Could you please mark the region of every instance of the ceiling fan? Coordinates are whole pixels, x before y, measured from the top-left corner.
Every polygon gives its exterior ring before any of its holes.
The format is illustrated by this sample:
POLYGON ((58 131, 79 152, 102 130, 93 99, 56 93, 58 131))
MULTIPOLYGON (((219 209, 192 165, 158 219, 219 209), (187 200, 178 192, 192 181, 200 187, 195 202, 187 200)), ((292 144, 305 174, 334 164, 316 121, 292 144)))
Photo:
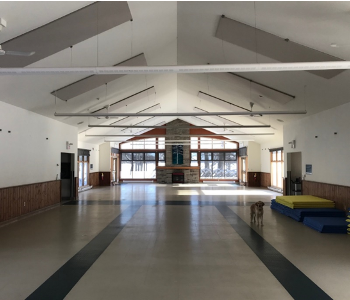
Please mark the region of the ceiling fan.
POLYGON ((254 102, 250 102, 250 105, 251 109, 249 110, 253 113, 249 116, 252 117, 262 117, 262 114, 254 114, 253 111, 253 107, 255 103, 254 102))
POLYGON ((0 44, 0 55, 7 55, 20 56, 24 56, 28 57, 34 55, 35 53, 34 51, 30 52, 13 51, 11 51, 3 50, 0 44))
MULTIPOLYGON (((101 110, 106 109, 108 114, 110 106, 109 104, 106 105, 104 107, 93 112, 91 113, 97 112, 101 110)), ((97 119, 108 119, 111 117, 107 116, 105 117, 97 117, 97 119)))

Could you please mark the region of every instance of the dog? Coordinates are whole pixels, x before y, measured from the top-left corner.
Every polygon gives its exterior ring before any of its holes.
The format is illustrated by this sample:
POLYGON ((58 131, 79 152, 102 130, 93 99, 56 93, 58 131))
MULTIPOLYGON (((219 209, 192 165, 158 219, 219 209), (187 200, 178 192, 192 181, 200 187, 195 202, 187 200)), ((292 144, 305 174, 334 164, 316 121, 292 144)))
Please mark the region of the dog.
POLYGON ((259 221, 260 221, 260 225, 263 226, 263 206, 265 205, 264 202, 260 201, 258 201, 250 206, 251 216, 251 223, 256 222, 257 220, 257 225, 259 225, 259 221))

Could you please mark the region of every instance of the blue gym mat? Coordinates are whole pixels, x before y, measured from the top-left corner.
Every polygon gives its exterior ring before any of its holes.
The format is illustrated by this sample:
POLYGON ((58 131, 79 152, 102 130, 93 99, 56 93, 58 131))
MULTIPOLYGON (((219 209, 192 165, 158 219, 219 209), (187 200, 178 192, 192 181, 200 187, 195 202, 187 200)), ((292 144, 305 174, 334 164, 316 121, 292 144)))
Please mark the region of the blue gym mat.
POLYGON ((345 218, 337 217, 305 217, 303 223, 305 225, 319 232, 324 233, 338 233, 347 234, 347 224, 348 224, 345 220, 345 218))
POLYGON ((340 217, 345 218, 345 213, 344 211, 333 208, 310 208, 296 209, 292 209, 286 206, 276 202, 277 201, 273 200, 271 202, 271 208, 295 220, 299 222, 302 222, 305 217, 340 217))
POLYGON ((271 203, 271 209, 273 209, 281 213, 281 214, 285 214, 284 212, 284 208, 285 206, 278 203, 274 200, 272 200, 271 203))

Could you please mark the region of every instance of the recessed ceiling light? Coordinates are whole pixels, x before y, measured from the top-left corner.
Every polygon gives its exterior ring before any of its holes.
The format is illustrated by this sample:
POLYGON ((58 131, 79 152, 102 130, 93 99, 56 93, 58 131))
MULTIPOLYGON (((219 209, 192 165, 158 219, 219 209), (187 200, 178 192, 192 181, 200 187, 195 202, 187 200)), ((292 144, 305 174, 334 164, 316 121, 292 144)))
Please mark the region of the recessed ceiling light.
POLYGON ((333 43, 329 45, 334 48, 338 47, 339 46, 335 43, 333 43))
POLYGON ((277 119, 277 121, 281 122, 285 122, 283 120, 279 119, 277 119))

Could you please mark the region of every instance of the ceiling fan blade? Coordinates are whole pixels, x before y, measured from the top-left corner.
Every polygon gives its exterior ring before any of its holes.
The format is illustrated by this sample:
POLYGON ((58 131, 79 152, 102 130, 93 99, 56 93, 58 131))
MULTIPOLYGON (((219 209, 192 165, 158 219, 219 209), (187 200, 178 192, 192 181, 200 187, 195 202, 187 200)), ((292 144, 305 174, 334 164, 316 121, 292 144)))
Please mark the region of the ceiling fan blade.
POLYGON ((264 115, 260 114, 255 114, 253 110, 251 115, 236 116, 234 117, 243 118, 241 117, 245 118, 250 117, 248 118, 255 117, 261 117, 264 115))
POLYGON ((26 52, 14 51, 5 51, 5 54, 8 55, 23 56, 31 56, 35 54, 35 52, 34 51, 30 52, 26 52))

